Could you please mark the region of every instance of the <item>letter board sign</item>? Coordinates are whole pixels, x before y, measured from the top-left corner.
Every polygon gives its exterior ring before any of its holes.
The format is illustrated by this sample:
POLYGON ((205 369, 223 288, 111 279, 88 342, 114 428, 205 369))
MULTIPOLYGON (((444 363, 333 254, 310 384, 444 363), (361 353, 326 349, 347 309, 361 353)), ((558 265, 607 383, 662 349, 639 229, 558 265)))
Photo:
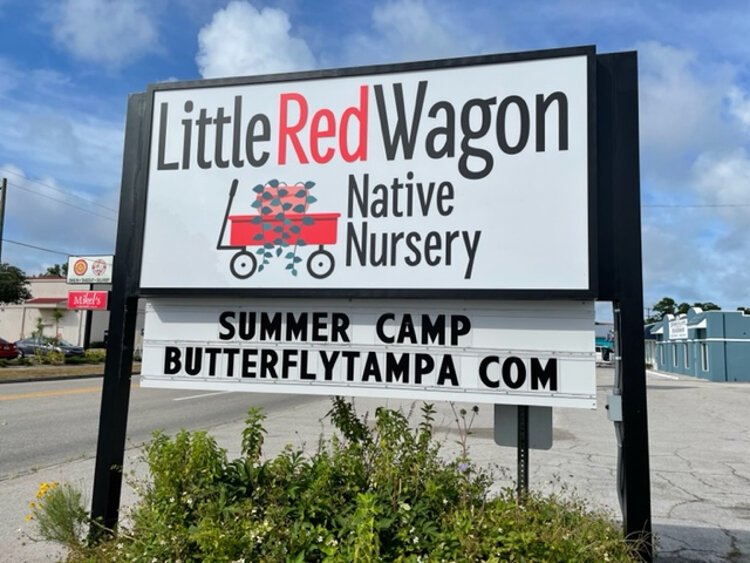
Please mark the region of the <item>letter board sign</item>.
POLYGON ((140 285, 143 290, 193 289, 268 290, 292 292, 299 290, 370 291, 372 295, 400 290, 446 290, 535 293, 553 290, 584 298, 594 297, 594 235, 592 195, 594 191, 593 47, 377 67, 254 78, 159 84, 150 88, 151 125, 145 225, 140 285))
POLYGON ((191 300, 162 298, 147 302, 141 374, 143 387, 334 395, 592 408, 596 408, 593 302, 569 301, 532 302, 458 301, 290 300, 191 300))

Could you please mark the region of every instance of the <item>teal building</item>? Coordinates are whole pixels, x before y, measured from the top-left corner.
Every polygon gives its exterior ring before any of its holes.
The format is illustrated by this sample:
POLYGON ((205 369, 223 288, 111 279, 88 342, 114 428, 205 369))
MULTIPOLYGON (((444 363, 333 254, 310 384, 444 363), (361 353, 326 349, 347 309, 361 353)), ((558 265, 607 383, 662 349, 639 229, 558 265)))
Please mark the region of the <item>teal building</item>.
POLYGON ((657 370, 682 375, 687 375, 713 381, 750 382, 750 316, 740 311, 703 311, 698 308, 691 308, 686 314, 677 316, 667 315, 661 321, 650 326, 650 336, 655 342, 653 361, 657 370))

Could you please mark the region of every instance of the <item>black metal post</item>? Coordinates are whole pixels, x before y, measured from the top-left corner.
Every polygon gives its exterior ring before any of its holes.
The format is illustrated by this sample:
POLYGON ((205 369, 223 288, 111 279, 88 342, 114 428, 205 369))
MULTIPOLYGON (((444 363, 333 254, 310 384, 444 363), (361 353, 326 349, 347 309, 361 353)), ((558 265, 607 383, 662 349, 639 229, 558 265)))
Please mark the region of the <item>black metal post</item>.
POLYGON ((601 299, 613 301, 615 310, 616 342, 616 368, 615 393, 621 395, 623 421, 616 423, 619 449, 618 483, 626 537, 635 541, 643 560, 651 561, 653 557, 647 405, 644 340, 642 266, 641 244, 637 56, 632 52, 597 56, 597 111, 599 200, 599 294, 601 299))
POLYGON ((143 204, 139 186, 145 185, 146 164, 145 152, 148 131, 147 98, 145 94, 136 94, 129 97, 116 249, 114 262, 107 350, 100 416, 91 515, 94 522, 89 535, 94 541, 108 530, 115 530, 118 519, 126 436, 137 309, 141 248, 140 244, 141 222, 140 208, 143 204))
POLYGON ((517 424, 518 428, 517 449, 517 494, 519 503, 523 503, 528 494, 529 472, 529 407, 526 405, 517 405, 517 424))

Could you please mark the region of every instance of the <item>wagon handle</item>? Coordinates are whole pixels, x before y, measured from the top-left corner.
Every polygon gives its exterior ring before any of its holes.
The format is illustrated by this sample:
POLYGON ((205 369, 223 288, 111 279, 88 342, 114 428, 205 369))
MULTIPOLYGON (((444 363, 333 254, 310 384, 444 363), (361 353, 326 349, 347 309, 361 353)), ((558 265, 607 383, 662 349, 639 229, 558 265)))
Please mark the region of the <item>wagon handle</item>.
POLYGON ((217 244, 217 250, 227 249, 236 248, 229 245, 223 245, 222 243, 225 234, 228 218, 234 198, 236 194, 238 185, 238 179, 234 179, 231 186, 229 196, 228 202, 221 229, 219 237, 217 244))

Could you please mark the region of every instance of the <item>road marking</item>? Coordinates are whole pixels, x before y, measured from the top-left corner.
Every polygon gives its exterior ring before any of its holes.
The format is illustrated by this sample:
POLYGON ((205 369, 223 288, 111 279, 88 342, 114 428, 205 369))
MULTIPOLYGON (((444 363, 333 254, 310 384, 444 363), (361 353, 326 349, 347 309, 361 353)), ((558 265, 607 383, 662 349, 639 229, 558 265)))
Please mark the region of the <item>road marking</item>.
POLYGON ((43 391, 6 395, 0 395, 0 401, 10 401, 15 400, 40 398, 70 395, 83 394, 101 391, 101 386, 92 386, 90 387, 86 387, 74 389, 51 391, 43 391))
POLYGON ((653 376, 660 377, 673 380, 679 380, 679 377, 665 374, 648 370, 647 371, 648 374, 653 376))
POLYGON ((190 396, 186 397, 174 398, 173 401, 180 401, 206 397, 224 394, 230 393, 230 391, 219 391, 221 392, 216 392, 197 395, 190 396))

